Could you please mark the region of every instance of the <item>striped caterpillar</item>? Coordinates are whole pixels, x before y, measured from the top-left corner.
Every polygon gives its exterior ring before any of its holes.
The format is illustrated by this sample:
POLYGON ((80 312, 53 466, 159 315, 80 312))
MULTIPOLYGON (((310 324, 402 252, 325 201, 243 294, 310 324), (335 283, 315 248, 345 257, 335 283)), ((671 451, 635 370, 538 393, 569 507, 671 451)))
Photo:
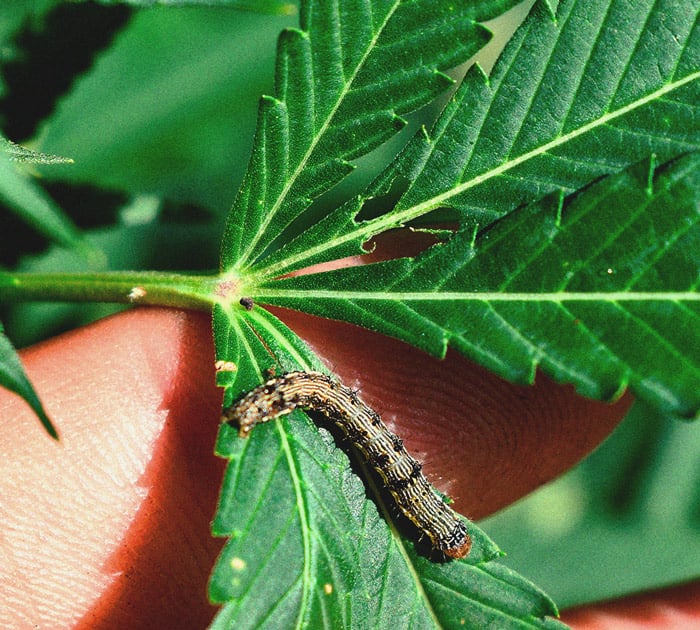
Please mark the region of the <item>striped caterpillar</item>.
POLYGON ((247 437, 256 423, 269 421, 299 408, 311 409, 322 413, 337 424, 381 477, 402 513, 413 522, 420 532, 429 538, 434 548, 452 558, 462 558, 469 553, 471 542, 464 523, 457 515, 434 491, 422 472, 421 464, 408 453, 399 437, 390 432, 377 413, 360 400, 354 391, 322 373, 297 371, 272 379, 251 391, 223 412, 222 422, 238 425, 240 437, 247 437))

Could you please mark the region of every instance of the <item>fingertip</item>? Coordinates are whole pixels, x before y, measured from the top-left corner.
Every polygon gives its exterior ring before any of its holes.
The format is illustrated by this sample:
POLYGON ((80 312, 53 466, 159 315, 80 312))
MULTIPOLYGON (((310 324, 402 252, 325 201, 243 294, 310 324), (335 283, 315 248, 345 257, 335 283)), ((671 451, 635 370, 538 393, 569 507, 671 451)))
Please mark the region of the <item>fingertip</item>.
POLYGON ((562 620, 574 630, 642 630, 646 628, 653 628, 657 630, 687 629, 700 627, 700 580, 690 583, 679 585, 609 601, 582 606, 563 611, 562 620))
POLYGON ((206 581, 221 544, 209 536, 209 523, 214 511, 224 463, 212 456, 221 394, 215 388, 209 317, 166 309, 137 309, 56 338, 23 352, 26 368, 61 435, 59 444, 49 437, 22 401, 4 392, 0 396, 6 425, 0 437, 5 456, 0 467, 2 490, 3 549, 8 560, 0 571, 0 585, 10 617, 54 628, 84 623, 91 627, 133 627, 138 619, 159 618, 182 628, 212 617, 213 610, 206 602, 206 581), (182 593, 193 593, 190 602, 182 593))

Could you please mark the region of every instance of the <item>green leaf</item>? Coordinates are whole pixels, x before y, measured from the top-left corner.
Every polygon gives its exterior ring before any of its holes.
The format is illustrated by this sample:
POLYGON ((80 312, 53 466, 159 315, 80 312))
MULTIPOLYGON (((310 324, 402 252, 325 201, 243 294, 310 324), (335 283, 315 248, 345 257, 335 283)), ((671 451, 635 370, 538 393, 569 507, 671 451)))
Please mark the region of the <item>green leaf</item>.
POLYGON ((4 138, 0 137, 0 150, 4 149, 10 160, 22 163, 47 164, 71 164, 75 161, 70 158, 34 151, 4 138))
POLYGON ((654 154, 659 163, 700 146, 700 89, 700 28, 696 3, 569 0, 561 3, 555 23, 539 4, 513 37, 488 78, 474 66, 430 133, 420 132, 395 163, 368 191, 262 261, 250 276, 273 277, 308 265, 362 252, 362 244, 381 231, 402 226, 439 208, 448 208, 463 227, 482 229, 519 206, 558 191, 574 192, 602 176, 619 171, 654 154), (357 223, 356 216, 366 198, 386 194, 392 185, 404 180, 409 186, 392 211, 372 220, 357 223))
POLYGON ((700 553, 697 516, 700 512, 700 497, 697 480, 697 464, 700 451, 700 432, 697 425, 659 416, 637 401, 628 416, 592 455, 562 477, 481 523, 510 552, 506 562, 512 568, 527 575, 546 590, 563 607, 612 599, 698 579, 698 560, 700 553), (654 541, 644 546, 644 553, 640 553, 640 541, 654 541), (576 571, 562 571, 561 566, 576 566, 576 571))
POLYGON ((218 6, 247 11, 266 14, 271 14, 290 15, 296 13, 296 7, 294 3, 286 0, 97 0, 99 3, 107 5, 120 4, 127 4, 138 7, 142 7, 167 6, 171 7, 194 6, 218 6))
POLYGON ((190 8, 178 10, 161 7, 137 12, 86 74, 77 78, 71 91, 61 100, 36 137, 40 150, 73 157, 76 164, 40 169, 47 180, 91 185, 136 194, 154 194, 175 200, 193 203, 225 213, 232 199, 232 185, 241 179, 244 167, 240 157, 249 154, 257 99, 271 82, 275 37, 291 18, 246 14, 224 8, 190 8))
MULTIPOLYGON (((325 430, 319 430, 300 412, 257 428, 248 440, 239 438, 235 429, 223 424, 217 444, 217 454, 230 459, 213 528, 215 534, 230 537, 219 559, 210 583, 210 596, 214 602, 223 604, 213 628, 307 627, 388 627, 398 617, 407 628, 443 627, 559 627, 556 622, 543 616, 557 614, 553 603, 531 583, 503 567, 489 562, 501 553, 475 525, 468 525, 474 546, 467 560, 442 564, 433 563, 400 535, 407 525, 395 522, 385 496, 364 470, 369 485, 365 489, 345 455, 334 447, 333 440, 325 430)), ((284 372, 295 367, 320 370, 321 366, 305 345, 271 314, 257 307, 249 311, 228 312, 229 326, 216 335, 239 370, 219 372, 220 384, 246 388, 256 386, 270 366, 284 372)))
POLYGON ((598 398, 614 398, 629 382, 636 393, 661 409, 687 418, 698 414, 698 347, 696 325, 698 262, 694 247, 697 196, 693 156, 680 163, 648 191, 648 173, 624 172, 581 196, 562 220, 556 195, 577 190, 599 177, 654 154, 660 161, 700 146, 699 107, 700 30, 697 7, 656 2, 642 9, 639 3, 612 2, 590 19, 590 3, 562 2, 556 26, 536 7, 504 52, 488 82, 477 70, 470 72, 429 136, 421 132, 389 169, 368 190, 272 254, 241 279, 241 290, 260 302, 281 305, 352 322, 408 341, 441 357, 449 344, 508 379, 531 383, 538 365, 559 380, 575 383, 581 393, 598 398), (414 218, 445 204, 459 213, 462 230, 447 244, 418 258, 273 282, 276 275, 309 264, 356 253, 371 235, 414 218), (400 176, 411 184, 391 212, 360 223, 355 219, 366 198, 386 193, 400 176), (555 197, 514 213, 522 202, 554 193, 555 197), (488 225, 510 213, 514 215, 488 231, 488 225), (677 277, 668 272, 668 266, 684 270, 677 277), (679 314, 682 330, 669 322, 679 314), (474 246, 474 234, 479 224, 481 237, 474 246), (678 336, 688 331, 689 344, 678 336))
MULTIPOLYGON (((19 216, 39 232, 56 243, 82 252, 86 257, 94 256, 95 252, 87 244, 80 232, 62 210, 49 196, 46 192, 32 181, 29 176, 12 163, 6 151, 0 150, 0 199, 19 216)), ((25 151, 33 156, 33 161, 44 155, 25 150, 21 153, 26 157, 25 151)), ((3 146, 8 141, 3 140, 3 146)), ((45 156, 49 158, 55 156, 45 156)))
POLYGON ((652 173, 646 164, 607 178, 570 200, 562 210, 558 198, 549 198, 521 209, 480 233, 474 243, 472 231, 462 230, 447 243, 433 247, 420 256, 270 282, 252 294, 257 301, 306 310, 327 317, 349 321, 396 336, 437 355, 443 355, 448 344, 507 378, 519 382, 532 382, 538 366, 559 381, 574 383, 584 396, 613 399, 629 384, 636 394, 666 412, 685 417, 696 417, 700 410, 700 293, 700 153, 693 153, 652 173))
POLYGON ((302 4, 300 15, 301 30, 287 29, 280 38, 276 72, 276 93, 261 100, 254 150, 244 181, 231 212, 222 247, 222 268, 233 273, 254 263, 265 250, 312 202, 355 168, 351 161, 383 143, 405 125, 403 115, 425 104, 453 83, 443 72, 465 61, 488 41, 491 33, 478 22, 493 17, 516 2, 498 1, 455 4, 437 2, 388 0, 361 3, 348 0, 331 3, 310 1, 302 4))
POLYGON ((12 2, 0 2, 0 96, 4 97, 6 93, 6 87, 3 75, 3 65, 17 57, 17 51, 14 44, 13 39, 23 26, 32 19, 38 19, 50 10, 59 0, 12 0, 12 2))
MULTIPOLYGON (((408 627, 546 627, 557 623, 543 617, 557 613, 551 601, 524 578, 488 563, 499 554, 494 545, 471 524, 475 548, 466 560, 437 565, 420 554, 389 508, 380 488, 370 478, 365 490, 343 454, 299 412, 260 429, 248 440, 242 440, 228 425, 222 426, 216 452, 230 460, 213 529, 216 534, 230 537, 211 579, 210 597, 224 605, 213 627, 319 626, 386 627, 399 616, 408 627)), ((486 41, 487 33, 475 20, 493 16, 505 3, 480 4, 479 10, 422 2, 378 2, 351 13, 352 3, 322 6, 309 1, 301 10, 302 31, 287 31, 281 39, 277 73, 277 97, 262 100, 255 146, 243 187, 231 213, 223 247, 222 264, 227 272, 219 286, 220 305, 213 310, 217 355, 226 367, 218 373, 218 384, 226 388, 224 405, 263 381, 269 371, 324 369, 307 347, 277 319, 256 305, 249 311, 237 299, 247 296, 232 270, 255 260, 316 197, 336 183, 352 166, 349 162, 390 137, 403 124, 400 115, 429 101, 450 83, 441 71, 465 59, 486 41)))
POLYGON ((556 18, 557 8, 559 4, 559 0, 545 0, 545 4, 548 10, 552 17, 552 18, 556 18))
POLYGON ((51 437, 58 439, 58 434, 45 411, 23 368, 19 357, 12 344, 3 331, 2 325, 0 323, 0 385, 21 396, 37 415, 44 427, 51 437))

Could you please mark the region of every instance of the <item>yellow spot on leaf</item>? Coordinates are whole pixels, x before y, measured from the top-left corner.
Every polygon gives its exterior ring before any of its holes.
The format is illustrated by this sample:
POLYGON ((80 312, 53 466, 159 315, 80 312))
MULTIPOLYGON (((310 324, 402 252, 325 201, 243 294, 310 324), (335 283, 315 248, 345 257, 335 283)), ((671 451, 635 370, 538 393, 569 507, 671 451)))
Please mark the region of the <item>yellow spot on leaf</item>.
POLYGON ((247 567, 246 563, 243 559, 238 557, 234 557, 231 561, 230 564, 232 568, 236 571, 242 571, 247 567))

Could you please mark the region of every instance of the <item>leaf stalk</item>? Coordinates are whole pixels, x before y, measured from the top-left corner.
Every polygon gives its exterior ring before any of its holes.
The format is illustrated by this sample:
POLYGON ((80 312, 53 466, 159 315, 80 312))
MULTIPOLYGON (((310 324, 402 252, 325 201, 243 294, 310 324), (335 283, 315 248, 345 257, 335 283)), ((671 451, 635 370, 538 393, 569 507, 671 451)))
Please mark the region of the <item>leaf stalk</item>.
POLYGON ((33 301, 102 302, 167 306, 203 310, 209 310, 214 303, 221 300, 217 291, 222 279, 215 275, 188 275, 159 272, 116 271, 93 273, 0 273, 0 302, 33 301))

